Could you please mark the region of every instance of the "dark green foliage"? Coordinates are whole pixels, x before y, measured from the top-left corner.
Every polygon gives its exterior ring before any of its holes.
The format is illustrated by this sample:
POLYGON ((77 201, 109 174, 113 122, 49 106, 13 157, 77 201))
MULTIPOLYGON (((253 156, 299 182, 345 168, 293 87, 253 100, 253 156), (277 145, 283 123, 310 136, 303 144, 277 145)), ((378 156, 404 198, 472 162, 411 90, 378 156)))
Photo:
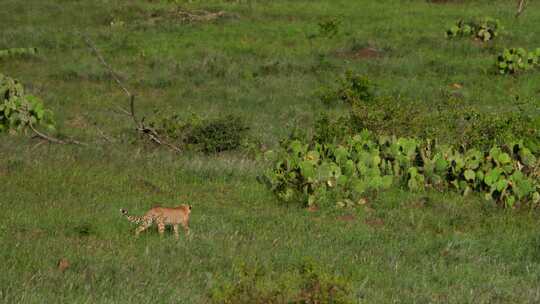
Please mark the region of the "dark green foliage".
POLYGON ((37 48, 9 48, 11 49, 6 49, 0 50, 0 60, 5 59, 16 57, 31 57, 37 55, 38 51, 37 48))
POLYGON ((323 102, 328 105, 334 104, 337 101, 341 101, 347 104, 352 105, 361 102, 371 102, 375 97, 375 85, 367 76, 358 74, 357 74, 349 70, 345 72, 345 76, 337 81, 337 88, 328 87, 321 89, 320 97, 323 102))
POLYGON ((531 149, 536 153, 540 152, 538 144, 540 140, 540 124, 537 113, 530 113, 519 108, 514 110, 495 113, 483 111, 476 106, 465 104, 457 100, 451 99, 433 106, 429 106, 424 103, 388 97, 376 98, 372 103, 355 103, 350 112, 350 119, 354 130, 358 131, 363 129, 367 129, 379 135, 389 135, 436 139, 442 143, 469 148, 489 149, 492 145, 506 144, 509 140, 523 139, 527 147, 531 149))
POLYGON ((471 21, 467 21, 459 20, 456 24, 446 31, 447 38, 464 37, 473 37, 482 41, 485 42, 495 39, 499 35, 502 28, 500 24, 499 20, 488 17, 487 17, 471 21))
POLYGON ((207 153, 215 153, 238 149, 244 144, 249 128, 242 117, 232 115, 211 119, 204 119, 198 116, 194 115, 184 120, 177 114, 170 116, 166 114, 162 116, 158 111, 149 125, 160 134, 173 140, 177 143, 186 148, 190 148, 207 153))
POLYGON ((540 48, 538 48, 534 51, 528 52, 522 48, 511 48, 509 49, 505 49, 497 58, 497 67, 500 74, 513 74, 517 73, 521 71, 525 71, 530 70, 537 67, 540 63, 540 48))
POLYGON ((318 23, 319 27, 319 36, 321 37, 332 38, 338 34, 340 25, 341 25, 341 21, 339 18, 333 17, 335 18, 330 18, 326 20, 321 21, 318 23))
POLYGON ((7 131, 15 132, 24 130, 31 125, 34 126, 43 125, 50 129, 54 129, 54 122, 52 114, 50 110, 44 108, 42 101, 37 97, 25 94, 22 84, 16 80, 0 74, 0 132, 7 131))
MULTIPOLYGON (((332 116, 323 112, 316 120, 314 126, 314 131, 313 138, 315 142, 322 143, 332 143, 340 141, 348 135, 353 133, 355 129, 351 123, 350 117, 346 116, 332 116)), ((301 136, 296 138, 302 138, 301 136)))
POLYGON ((391 96, 376 96, 375 91, 376 85, 365 76, 354 74, 349 71, 345 76, 337 81, 336 89, 325 89, 321 97, 326 104, 331 104, 340 99, 350 106, 349 115, 332 119, 328 116, 321 117, 315 124, 314 140, 318 142, 335 142, 341 136, 345 134, 351 135, 366 129, 378 135, 394 135, 398 137, 411 137, 429 139, 435 139, 441 143, 468 148, 488 149, 494 145, 501 145, 516 139, 522 139, 527 147, 535 153, 540 153, 540 119, 537 111, 526 110, 535 106, 530 101, 505 111, 493 112, 482 110, 479 106, 468 104, 453 97, 440 101, 430 103, 391 96))
POLYGON ((261 180, 283 201, 311 205, 321 205, 336 204, 340 206, 354 205, 361 202, 362 196, 369 192, 388 188, 394 183, 405 186, 412 191, 427 188, 442 190, 453 189, 465 195, 471 192, 485 193, 486 198, 502 203, 506 206, 513 207, 516 203, 525 204, 529 203, 533 206, 540 202, 540 165, 533 153, 520 142, 512 142, 483 151, 475 149, 457 149, 428 140, 420 140, 403 137, 399 138, 384 136, 373 137, 367 131, 357 135, 346 137, 341 144, 325 143, 295 140, 287 143, 279 152, 271 167, 267 169, 261 180))
POLYGON ((211 292, 211 303, 230 304, 271 303, 282 304, 350 304, 355 303, 350 282, 341 277, 325 272, 317 265, 313 263, 304 263, 278 275, 269 272, 259 265, 248 267, 244 265, 234 273, 234 280, 230 282, 224 282, 211 292))
POLYGON ((208 153, 214 153, 236 149, 240 147, 245 136, 245 132, 249 129, 242 118, 232 115, 210 120, 206 120, 201 124, 193 128, 192 132, 188 137, 188 143, 198 145, 202 151, 208 153))

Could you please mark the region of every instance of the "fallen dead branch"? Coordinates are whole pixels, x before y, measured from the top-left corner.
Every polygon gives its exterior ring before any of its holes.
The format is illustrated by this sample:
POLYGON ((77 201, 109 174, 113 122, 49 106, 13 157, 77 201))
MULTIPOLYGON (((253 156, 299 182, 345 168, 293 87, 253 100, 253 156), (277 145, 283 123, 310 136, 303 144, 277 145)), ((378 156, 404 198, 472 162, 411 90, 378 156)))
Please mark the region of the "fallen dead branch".
POLYGON ((62 140, 51 136, 46 134, 39 131, 31 124, 29 124, 30 129, 33 131, 36 136, 50 142, 58 144, 73 144, 78 145, 85 146, 88 144, 81 142, 72 139, 62 140))
POLYGON ((516 12, 515 18, 517 18, 521 15, 524 10, 526 6, 527 2, 526 0, 519 0, 518 3, 517 14, 516 12))
POLYGON ((226 13, 224 11, 214 12, 216 13, 201 10, 188 12, 189 11, 178 10, 176 13, 181 20, 185 22, 206 22, 213 21, 215 20, 226 16, 226 13))
POLYGON ((98 60, 109 72, 116 83, 124 92, 127 96, 129 100, 129 111, 123 108, 118 106, 117 108, 123 113, 130 116, 133 122, 138 133, 146 137, 156 144, 165 146, 176 152, 183 152, 179 147, 168 142, 159 136, 159 135, 153 128, 149 127, 144 124, 144 116, 142 119, 138 119, 136 115, 135 108, 135 95, 123 84, 118 75, 110 65, 108 64, 95 45, 90 39, 89 37, 83 36, 86 43, 98 60))

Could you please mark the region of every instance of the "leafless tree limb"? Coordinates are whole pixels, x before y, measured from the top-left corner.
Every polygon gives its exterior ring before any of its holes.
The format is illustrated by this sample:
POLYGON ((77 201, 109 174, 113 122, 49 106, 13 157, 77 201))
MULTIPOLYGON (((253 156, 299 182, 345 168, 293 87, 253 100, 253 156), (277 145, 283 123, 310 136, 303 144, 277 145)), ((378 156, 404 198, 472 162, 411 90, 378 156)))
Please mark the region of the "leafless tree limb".
POLYGON ((526 6, 527 2, 526 0, 519 0, 518 3, 517 14, 516 12, 515 18, 517 18, 521 15, 524 10, 526 6))
POLYGON ((62 140, 45 134, 37 130, 33 125, 34 124, 29 124, 30 129, 39 137, 50 142, 60 144, 73 144, 78 145, 85 146, 88 144, 74 140, 71 139, 67 140, 62 140))
POLYGON ((182 150, 177 146, 167 142, 167 141, 160 137, 158 133, 153 129, 144 125, 144 117, 141 121, 137 118, 135 110, 135 95, 131 93, 123 83, 117 73, 113 69, 106 61, 90 38, 84 35, 84 40, 88 46, 92 51, 97 58, 100 63, 106 68, 111 75, 118 86, 122 89, 129 99, 129 112, 123 108, 119 107, 117 108, 124 114, 129 115, 132 119, 135 125, 136 130, 141 134, 147 136, 150 140, 159 145, 163 145, 177 152, 182 152, 182 150))

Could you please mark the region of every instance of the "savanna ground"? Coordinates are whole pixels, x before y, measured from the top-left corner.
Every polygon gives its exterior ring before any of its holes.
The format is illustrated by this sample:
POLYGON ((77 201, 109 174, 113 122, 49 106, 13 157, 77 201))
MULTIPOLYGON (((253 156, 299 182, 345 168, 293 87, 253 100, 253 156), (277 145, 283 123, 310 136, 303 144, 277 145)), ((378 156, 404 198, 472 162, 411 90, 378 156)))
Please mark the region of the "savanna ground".
POLYGON ((319 112, 328 110, 317 98, 315 92, 349 69, 368 75, 386 93, 431 102, 455 90, 449 85, 460 83, 459 95, 491 111, 505 111, 517 99, 539 99, 540 74, 533 72, 514 77, 497 76, 493 69, 494 55, 504 46, 540 47, 537 30, 540 6, 533 0, 519 20, 514 19, 514 1, 451 1, 434 5, 425 1, 214 1, 186 2, 133 0, 124 1, 3 0, 0 11, 0 49, 12 47, 38 47, 40 56, 0 61, 1 73, 20 79, 32 94, 40 96, 55 113, 60 132, 91 143, 86 147, 43 144, 26 136, 0 136, 0 256, 0 300, 6 303, 207 303, 209 291, 234 276, 232 269, 242 264, 259 264, 279 274, 308 258, 350 281, 359 303, 540 303, 540 239, 537 212, 501 209, 475 196, 427 192, 413 193, 398 189, 379 193, 366 208, 309 212, 299 207, 280 204, 256 179, 265 165, 240 151, 208 156, 192 152, 177 154, 138 140, 130 120, 114 107, 127 104, 126 98, 84 43, 80 34, 88 35, 137 96, 137 111, 142 115, 155 109, 214 117, 232 112, 247 119, 252 134, 271 148, 296 125, 308 127, 319 112), (175 241, 170 232, 161 240, 154 228, 137 239, 133 235, 133 227, 117 211, 123 207, 138 215, 154 204, 171 205, 188 202, 193 205, 191 239, 175 241), (468 39, 446 41, 443 32, 459 18, 490 16, 500 19, 509 34, 486 48, 468 39), (179 4, 182 8, 226 12, 226 17, 214 22, 181 23, 172 12, 179 4), (318 30, 317 22, 332 17, 343 19, 338 35, 329 39, 307 39, 318 30), (380 50, 378 58, 353 53, 366 46, 380 50), (60 257, 68 260, 71 266, 63 272, 56 267, 60 257))

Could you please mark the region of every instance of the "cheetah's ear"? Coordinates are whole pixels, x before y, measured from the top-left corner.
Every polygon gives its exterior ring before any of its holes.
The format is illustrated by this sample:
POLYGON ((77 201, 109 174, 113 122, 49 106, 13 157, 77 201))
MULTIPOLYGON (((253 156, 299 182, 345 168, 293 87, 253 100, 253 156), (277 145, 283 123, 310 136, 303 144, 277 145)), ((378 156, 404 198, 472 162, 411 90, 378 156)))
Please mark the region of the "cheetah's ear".
POLYGON ((192 205, 188 205, 189 210, 193 209, 192 208, 192 205))

